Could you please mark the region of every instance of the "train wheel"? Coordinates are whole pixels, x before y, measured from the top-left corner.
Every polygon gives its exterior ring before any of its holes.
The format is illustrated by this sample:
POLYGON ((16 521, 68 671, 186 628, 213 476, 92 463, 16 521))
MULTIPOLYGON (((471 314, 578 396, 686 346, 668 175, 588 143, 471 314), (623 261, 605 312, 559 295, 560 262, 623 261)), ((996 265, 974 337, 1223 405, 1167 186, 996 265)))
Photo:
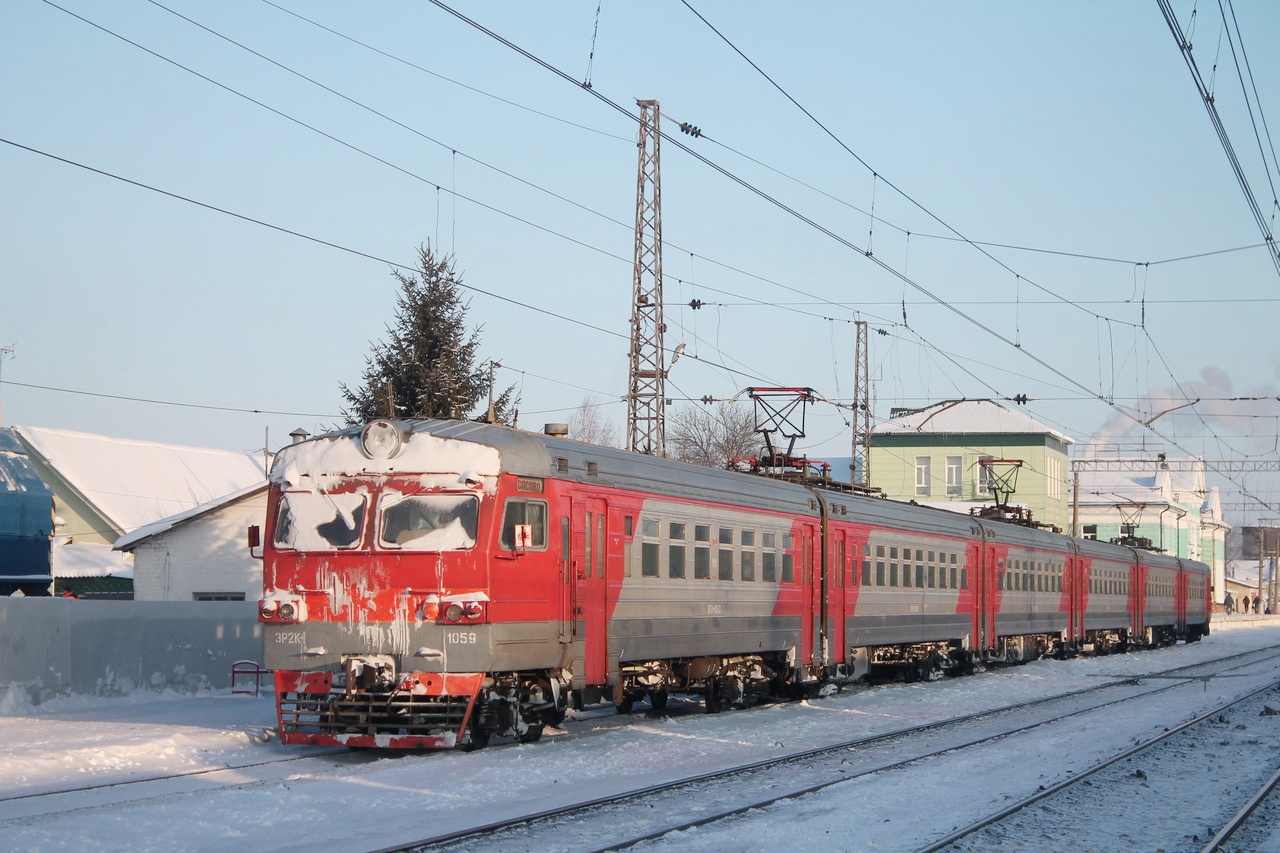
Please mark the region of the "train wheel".
POLYGON ((490 738, 490 732, 480 727, 479 722, 479 714, 475 714, 472 721, 469 732, 469 740, 464 746, 465 751, 473 751, 482 749, 488 745, 490 738))
POLYGON ((654 712, 661 712, 666 709, 668 698, 668 692, 665 688, 650 692, 649 696, 651 707, 654 712))
POLYGON ((718 686, 713 680, 707 684, 704 693, 704 711, 708 714, 718 714, 722 709, 722 703, 718 686))
POLYGON ((628 715, 632 713, 635 698, 628 694, 623 696, 623 698, 615 704, 616 713, 624 715, 628 715))
POLYGON ((539 741, 543 735, 544 727, 541 723, 534 725, 529 725, 525 732, 521 733, 518 738, 521 743, 535 743, 539 741))

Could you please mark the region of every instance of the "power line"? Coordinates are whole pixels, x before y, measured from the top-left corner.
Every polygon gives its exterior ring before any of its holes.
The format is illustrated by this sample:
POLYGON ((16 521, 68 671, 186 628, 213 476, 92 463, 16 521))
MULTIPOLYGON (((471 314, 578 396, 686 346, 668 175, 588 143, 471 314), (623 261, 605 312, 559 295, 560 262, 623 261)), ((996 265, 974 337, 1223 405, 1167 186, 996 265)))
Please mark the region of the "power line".
POLYGON ((1192 76, 1201 100, 1205 107, 1212 125, 1257 225, 1267 243, 1271 260, 1280 274, 1280 246, 1276 245, 1269 225, 1259 206, 1216 107, 1215 100, 1205 83, 1192 52, 1192 45, 1184 35, 1168 0, 1157 0, 1168 26, 1176 41, 1185 63, 1192 76))
MULTIPOLYGON (((38 155, 177 200, 263 227, 356 256, 379 262, 397 269, 411 271, 416 268, 411 264, 391 260, 297 231, 165 190, 28 146, 0 136, 0 142, 38 155)), ((459 281, 459 286, 467 290, 541 314, 615 337, 627 338, 620 333, 591 323, 527 303, 471 285, 459 281)))
POLYGON ((4 385, 107 399, 195 409, 263 415, 272 415, 323 418, 340 418, 335 413, 319 413, 283 411, 263 409, 209 405, 113 394, 6 380, 0 380, 0 385, 4 385))

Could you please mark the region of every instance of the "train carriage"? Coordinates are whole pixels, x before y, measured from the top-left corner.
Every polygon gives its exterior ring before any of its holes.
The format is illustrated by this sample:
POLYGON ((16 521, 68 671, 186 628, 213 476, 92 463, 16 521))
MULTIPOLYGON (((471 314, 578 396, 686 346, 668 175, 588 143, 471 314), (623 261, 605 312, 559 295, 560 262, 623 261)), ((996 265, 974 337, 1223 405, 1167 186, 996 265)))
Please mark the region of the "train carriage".
POLYGON ((282 449, 272 468, 261 611, 267 667, 274 670, 282 742, 413 748, 483 745, 493 733, 533 741, 571 705, 610 700, 623 712, 642 697, 660 708, 671 691, 702 695, 709 712, 764 696, 791 697, 864 678, 931 678, 988 663, 1197 638, 1208 631, 1207 568, 1197 563, 797 482, 694 466, 499 426, 453 421, 377 421, 282 449))

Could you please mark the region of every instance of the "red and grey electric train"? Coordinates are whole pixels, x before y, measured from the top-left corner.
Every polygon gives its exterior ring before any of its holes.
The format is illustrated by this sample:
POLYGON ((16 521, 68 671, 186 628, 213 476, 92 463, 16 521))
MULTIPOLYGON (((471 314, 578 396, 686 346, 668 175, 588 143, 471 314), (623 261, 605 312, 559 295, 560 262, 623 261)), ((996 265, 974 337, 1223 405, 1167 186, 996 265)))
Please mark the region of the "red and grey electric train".
POLYGON ((992 663, 1196 640, 1209 631, 1209 569, 1199 562, 795 482, 693 465, 472 421, 380 421, 291 444, 274 460, 264 543, 264 595, 260 605, 267 668, 273 670, 282 742, 394 748, 479 747, 495 734, 533 742, 572 706, 611 700, 623 711, 645 696, 659 709, 671 692, 701 696, 709 713, 764 696, 797 697, 864 678, 936 678, 992 663))

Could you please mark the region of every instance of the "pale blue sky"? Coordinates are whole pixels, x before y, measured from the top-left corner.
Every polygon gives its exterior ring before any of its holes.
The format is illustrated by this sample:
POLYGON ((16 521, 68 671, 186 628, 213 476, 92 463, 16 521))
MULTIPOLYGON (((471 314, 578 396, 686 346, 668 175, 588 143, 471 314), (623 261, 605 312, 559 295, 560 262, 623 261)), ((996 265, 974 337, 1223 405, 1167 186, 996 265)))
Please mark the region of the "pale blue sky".
MULTIPOLYGON (((1124 442, 1224 459, 1277 452, 1280 276, 1263 248, 1177 259, 1261 244, 1259 233, 1157 3, 737 3, 690 0, 690 5, 834 134, 831 139, 681 2, 459 2, 453 7, 562 71, 617 104, 659 99, 668 133, 687 120, 708 135, 687 145, 875 258, 822 234, 667 143, 662 148, 666 345, 688 345, 667 389, 676 409, 705 394, 727 399, 748 385, 810 386, 835 402, 851 398, 855 318, 871 321, 876 416, 955 397, 1032 397, 1027 412, 1084 443, 1119 415, 1105 397, 1145 418, 1178 403, 1161 396, 1177 384, 1205 402, 1128 433, 1124 442), (972 240, 1049 252, 957 243, 946 226, 972 240)), ((333 249, 0 143, 1 345, 15 350, 0 366, 4 422, 243 450, 284 443, 294 426, 316 431, 339 420, 339 381, 358 382, 365 354, 391 318, 396 290, 385 261, 411 263, 420 242, 452 253, 472 294, 469 319, 483 326, 484 355, 502 361, 499 380, 519 386, 521 427, 567 419, 590 391, 623 433, 636 176, 635 121, 430 3, 278 2, 333 33, 259 0, 163 3, 208 31, 146 0, 57 2, 135 46, 40 0, 0 1, 0 138, 351 250, 333 249), (223 35, 358 102, 358 107, 208 32, 223 35)), ((1226 129, 1269 217, 1273 198, 1215 5, 1178 1, 1173 6, 1213 87, 1226 129)), ((1234 6, 1265 118, 1280 137, 1280 5, 1256 0, 1234 6)), ((799 448, 818 456, 849 456, 847 411, 816 404, 799 448)), ((1244 485, 1274 501, 1280 494, 1255 475, 1244 485)))

